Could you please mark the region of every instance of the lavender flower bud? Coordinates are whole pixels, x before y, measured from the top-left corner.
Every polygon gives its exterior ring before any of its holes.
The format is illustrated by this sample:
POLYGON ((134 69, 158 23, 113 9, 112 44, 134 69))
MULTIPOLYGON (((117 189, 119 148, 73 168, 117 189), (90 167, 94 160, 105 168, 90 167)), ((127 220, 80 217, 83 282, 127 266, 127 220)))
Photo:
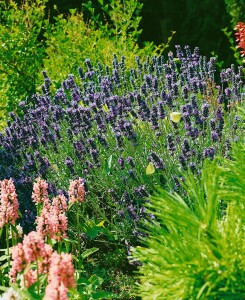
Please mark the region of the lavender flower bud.
POLYGON ((205 158, 210 158, 212 160, 214 158, 215 152, 215 148, 211 147, 207 148, 205 148, 203 152, 204 159, 205 158))
POLYGON ((219 141, 220 137, 218 133, 216 131, 212 131, 211 134, 211 139, 214 143, 215 142, 219 141))
POLYGON ((118 163, 121 169, 124 169, 124 161, 123 157, 121 157, 118 159, 118 163))
POLYGON ((202 105, 202 114, 206 119, 208 117, 209 113, 209 111, 208 104, 204 102, 202 105))
POLYGON ((191 162, 189 165, 190 170, 191 168, 191 170, 193 174, 196 170, 196 163, 195 162, 191 162))
POLYGON ((67 167, 71 173, 74 173, 74 168, 73 170, 74 164, 74 162, 71 157, 67 157, 64 162, 64 163, 67 167))
POLYGON ((187 170, 187 166, 186 161, 184 156, 180 155, 179 157, 179 161, 184 170, 187 170))
POLYGON ((129 176, 133 179, 135 179, 135 177, 134 173, 132 169, 131 168, 128 172, 129 176))

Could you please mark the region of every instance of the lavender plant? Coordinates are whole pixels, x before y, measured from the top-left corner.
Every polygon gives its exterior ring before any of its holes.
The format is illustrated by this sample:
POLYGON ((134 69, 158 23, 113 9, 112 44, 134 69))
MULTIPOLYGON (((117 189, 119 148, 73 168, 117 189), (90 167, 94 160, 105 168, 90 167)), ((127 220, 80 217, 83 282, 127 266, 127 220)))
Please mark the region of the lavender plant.
MULTIPOLYGON (((29 184, 37 175, 48 180, 52 193, 56 194, 60 189, 67 190, 69 180, 81 177, 85 180, 87 192, 87 206, 84 223, 89 219, 95 222, 105 221, 106 226, 112 230, 114 240, 131 242, 143 233, 136 229, 141 220, 152 217, 145 213, 145 204, 149 195, 153 193, 156 185, 181 192, 180 182, 184 180, 183 171, 190 169, 195 176, 199 176, 204 159, 212 160, 217 154, 229 158, 230 142, 240 138, 242 122, 235 107, 242 105, 244 95, 243 70, 240 66, 236 72, 234 65, 216 75, 215 58, 208 59, 200 55, 196 47, 193 53, 187 45, 183 51, 180 46, 176 46, 176 55, 170 52, 167 58, 153 56, 144 61, 136 56, 136 67, 126 71, 124 55, 119 59, 115 54, 111 66, 93 65, 89 59, 85 59, 85 64, 78 69, 79 79, 70 74, 55 93, 51 95, 50 88, 52 83, 47 74, 43 71, 44 81, 41 94, 36 94, 19 104, 25 115, 22 119, 11 113, 12 118, 1 137, 1 156, 5 163, 1 168, 1 177, 5 178, 14 177, 18 188, 18 182, 29 184)), ((23 214, 30 211, 26 196, 21 205, 23 214)))

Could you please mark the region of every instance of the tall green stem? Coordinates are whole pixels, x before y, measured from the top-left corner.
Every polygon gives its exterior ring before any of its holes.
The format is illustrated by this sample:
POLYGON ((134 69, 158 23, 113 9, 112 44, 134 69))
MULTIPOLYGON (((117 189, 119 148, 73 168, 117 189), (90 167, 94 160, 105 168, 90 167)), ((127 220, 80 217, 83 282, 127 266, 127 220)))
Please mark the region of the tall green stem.
POLYGON ((61 254, 61 241, 58 241, 58 253, 61 254))
POLYGON ((36 260, 37 270, 37 288, 38 292, 37 290, 38 294, 39 296, 40 290, 40 286, 39 277, 39 273, 38 260, 36 260))
POLYGON ((9 247, 10 249, 9 244, 9 224, 6 224, 6 241, 7 251, 7 255, 8 259, 7 257, 8 263, 8 270, 10 270, 10 254, 9 247))
POLYGON ((80 269, 80 263, 81 247, 81 237, 80 226, 79 213, 80 203, 77 203, 76 215, 77 219, 77 224, 78 240, 78 258, 79 260, 78 263, 80 269))

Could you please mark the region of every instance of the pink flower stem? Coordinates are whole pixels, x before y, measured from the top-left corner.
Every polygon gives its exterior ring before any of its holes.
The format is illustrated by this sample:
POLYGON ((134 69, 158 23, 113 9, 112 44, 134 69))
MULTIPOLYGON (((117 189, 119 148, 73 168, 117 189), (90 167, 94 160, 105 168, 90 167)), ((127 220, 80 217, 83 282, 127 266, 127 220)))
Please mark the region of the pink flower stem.
POLYGON ((42 203, 37 203, 37 215, 40 216, 41 214, 41 212, 43 205, 42 203))
POLYGON ((11 225, 11 230, 12 242, 12 246, 16 245, 16 241, 17 237, 16 240, 14 236, 15 233, 12 226, 11 225))
POLYGON ((58 254, 61 254, 61 243, 63 242, 59 241, 58 242, 58 254))
POLYGON ((77 208, 76 213, 77 219, 77 223, 78 239, 78 260, 79 258, 78 262, 79 270, 80 268, 81 260, 80 255, 81 257, 81 238, 80 223, 79 212, 80 208, 80 204, 81 203, 77 202, 77 208))
POLYGON ((38 261, 39 260, 36 260, 37 272, 37 288, 38 292, 37 290, 38 294, 39 296, 40 290, 39 274, 38 261))
POLYGON ((8 272, 10 269, 10 258, 9 243, 9 224, 6 224, 6 241, 7 253, 8 267, 8 272))

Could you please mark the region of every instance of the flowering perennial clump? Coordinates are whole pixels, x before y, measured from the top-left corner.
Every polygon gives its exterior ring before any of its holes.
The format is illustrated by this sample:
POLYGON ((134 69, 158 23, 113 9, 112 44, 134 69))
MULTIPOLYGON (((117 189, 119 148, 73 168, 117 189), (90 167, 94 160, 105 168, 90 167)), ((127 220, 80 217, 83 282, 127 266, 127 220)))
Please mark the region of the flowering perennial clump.
MULTIPOLYGON (((214 57, 208 59, 200 54, 198 47, 192 52, 188 46, 183 49, 176 45, 176 53, 169 52, 168 57, 149 57, 144 63, 137 56, 135 68, 127 70, 125 58, 114 57, 111 67, 94 66, 90 60, 86 58, 85 67, 78 68, 79 78, 70 74, 53 96, 50 90, 51 82, 46 73, 42 93, 21 102, 20 106, 25 115, 22 119, 13 114, 4 134, 0 136, 0 144, 4 150, 0 154, 10 156, 8 161, 15 162, 17 168, 21 168, 21 172, 15 175, 19 181, 34 175, 46 178, 52 188, 52 193, 55 197, 60 189, 67 189, 71 179, 84 177, 84 191, 82 184, 79 190, 75 182, 69 187, 70 202, 78 201, 82 203, 87 187, 90 192, 86 195, 95 215, 101 205, 109 221, 116 214, 118 221, 125 220, 135 227, 141 219, 146 217, 144 206, 147 196, 153 192, 156 183, 171 190, 179 190, 183 170, 190 170, 196 175, 200 174, 204 159, 213 159, 218 155, 229 157, 230 143, 239 139, 239 125, 242 121, 236 113, 236 105, 240 105, 244 93, 243 70, 241 66, 236 70, 233 65, 219 74, 216 69, 216 61, 214 57), (148 175, 145 171, 150 162, 156 170, 148 175), (102 198, 107 196, 111 199, 110 204, 102 198), (139 192, 143 185, 145 192, 139 192), (21 160, 25 163, 18 165, 21 160)), ((11 169, 7 164, 0 172, 11 173, 11 169)))
MULTIPOLYGON (((53 202, 49 201, 47 190, 46 191, 46 195, 44 199, 42 208, 40 214, 36 219, 37 227, 37 231, 43 238, 47 238, 54 239, 58 241, 67 236, 66 234, 68 223, 66 212, 68 208, 67 201, 64 195, 58 195, 51 200, 53 202)), ((34 184, 34 189, 33 196, 34 200, 39 197, 39 193, 40 189, 37 189, 38 193, 38 197, 36 197, 36 188, 34 184)), ((44 180, 42 180, 42 184, 48 189, 48 183, 44 180)))
POLYGON ((50 245, 44 243, 42 236, 37 232, 32 231, 24 237, 23 242, 18 244, 12 248, 12 267, 9 273, 12 282, 16 282, 19 274, 23 273, 25 287, 28 288, 38 280, 40 280, 39 276, 43 274, 48 274, 48 284, 46 288, 46 293, 44 299, 53 300, 68 299, 68 288, 76 288, 75 275, 74 277, 75 270, 72 261, 72 255, 65 253, 58 254, 56 251, 54 251, 50 245))
POLYGON ((7 224, 14 224, 16 220, 18 217, 18 211, 19 205, 16 192, 15 189, 14 183, 12 179, 5 179, 2 181, 0 181, 0 228, 7 224))

